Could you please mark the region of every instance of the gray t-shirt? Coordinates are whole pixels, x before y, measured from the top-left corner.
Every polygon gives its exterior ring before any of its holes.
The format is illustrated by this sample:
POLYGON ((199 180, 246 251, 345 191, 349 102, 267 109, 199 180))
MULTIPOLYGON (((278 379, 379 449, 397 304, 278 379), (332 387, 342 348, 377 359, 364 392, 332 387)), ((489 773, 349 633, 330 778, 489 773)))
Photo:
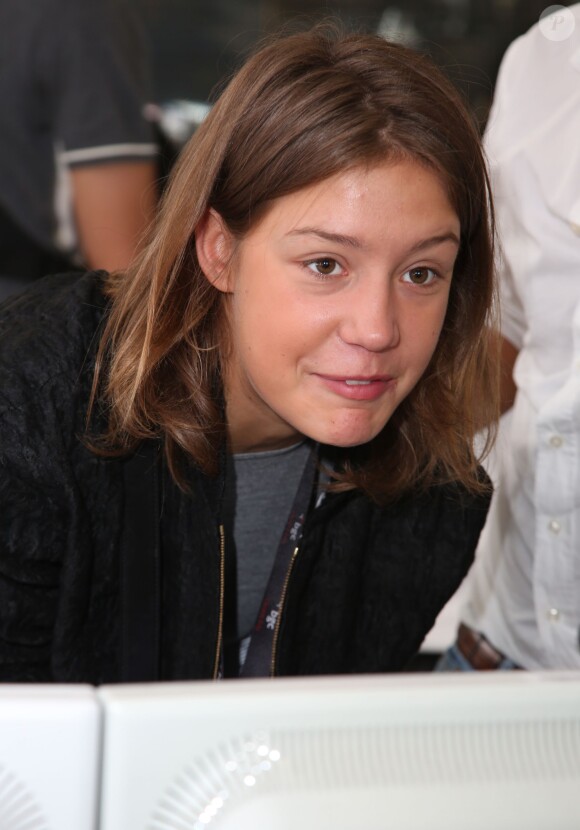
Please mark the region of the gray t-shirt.
POLYGON ((282 450, 232 455, 228 460, 224 506, 224 519, 226 531, 226 581, 230 587, 227 598, 230 608, 230 637, 243 638, 249 634, 256 620, 281 536, 290 512, 311 448, 310 442, 306 441, 282 450), (238 608, 235 614, 235 635, 233 630, 231 610, 232 604, 238 608))

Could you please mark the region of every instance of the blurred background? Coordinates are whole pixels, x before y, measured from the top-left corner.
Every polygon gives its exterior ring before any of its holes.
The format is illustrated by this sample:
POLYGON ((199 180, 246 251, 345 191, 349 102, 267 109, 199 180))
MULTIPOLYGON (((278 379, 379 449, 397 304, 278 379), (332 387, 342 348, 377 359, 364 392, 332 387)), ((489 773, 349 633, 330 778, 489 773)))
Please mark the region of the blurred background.
POLYGON ((217 85, 230 75, 256 43, 266 35, 287 26, 304 25, 328 16, 337 17, 349 28, 378 32, 401 40, 431 55, 464 91, 481 125, 485 124, 499 62, 510 41, 528 29, 551 4, 545 0, 400 0, 391 4, 379 0, 234 0, 134 0, 142 3, 151 53, 152 69, 153 99, 165 107, 169 120, 177 131, 179 116, 195 121, 204 111, 186 107, 185 102, 206 102, 211 99, 217 85))
POLYGON ((4 150, 0 158, 0 300, 21 289, 30 281, 51 272, 87 268, 125 269, 138 247, 175 160, 231 75, 264 38, 281 31, 305 30, 321 19, 339 19, 346 29, 377 33, 429 54, 462 91, 482 131, 487 121, 499 64, 509 43, 532 26, 547 9, 555 9, 547 0, 295 0, 53 0, 27 5, 18 0, 0 0, 0 51, 2 55, 0 127, 4 150))

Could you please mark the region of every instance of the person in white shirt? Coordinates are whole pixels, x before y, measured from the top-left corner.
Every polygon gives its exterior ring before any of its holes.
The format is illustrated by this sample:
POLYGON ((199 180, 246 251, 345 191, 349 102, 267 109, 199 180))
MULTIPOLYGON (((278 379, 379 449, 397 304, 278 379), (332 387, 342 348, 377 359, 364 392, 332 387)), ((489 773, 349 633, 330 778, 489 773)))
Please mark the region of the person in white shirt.
POLYGON ((496 491, 469 580, 456 643, 440 660, 438 669, 486 669, 519 667, 530 670, 580 668, 580 77, 580 3, 542 20, 510 46, 502 63, 486 136, 501 252, 499 259, 504 368, 504 410, 514 404, 503 425, 503 439, 497 460, 496 491))

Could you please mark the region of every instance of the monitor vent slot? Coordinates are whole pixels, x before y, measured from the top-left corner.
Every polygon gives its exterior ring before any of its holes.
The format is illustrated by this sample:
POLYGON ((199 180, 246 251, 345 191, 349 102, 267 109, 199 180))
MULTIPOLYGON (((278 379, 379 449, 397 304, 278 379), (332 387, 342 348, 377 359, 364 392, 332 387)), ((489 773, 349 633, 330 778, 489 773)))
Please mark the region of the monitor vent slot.
POLYGON ((51 830, 38 804, 24 783, 11 771, 0 763, 0 828, 8 830, 51 830))

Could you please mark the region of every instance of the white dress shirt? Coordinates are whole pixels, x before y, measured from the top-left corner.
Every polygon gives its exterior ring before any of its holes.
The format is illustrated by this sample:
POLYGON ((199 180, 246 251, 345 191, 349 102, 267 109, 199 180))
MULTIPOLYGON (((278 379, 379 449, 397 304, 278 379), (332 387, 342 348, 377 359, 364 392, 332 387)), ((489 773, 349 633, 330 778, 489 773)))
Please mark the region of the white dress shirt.
POLYGON ((513 373, 518 392, 497 457, 496 490, 468 585, 468 601, 461 614, 466 623, 484 632, 491 643, 526 669, 580 667, 580 96, 580 7, 579 3, 568 10, 576 17, 564 39, 550 39, 538 24, 509 47, 501 67, 486 136, 501 247, 500 270, 502 333, 520 350, 513 373))

